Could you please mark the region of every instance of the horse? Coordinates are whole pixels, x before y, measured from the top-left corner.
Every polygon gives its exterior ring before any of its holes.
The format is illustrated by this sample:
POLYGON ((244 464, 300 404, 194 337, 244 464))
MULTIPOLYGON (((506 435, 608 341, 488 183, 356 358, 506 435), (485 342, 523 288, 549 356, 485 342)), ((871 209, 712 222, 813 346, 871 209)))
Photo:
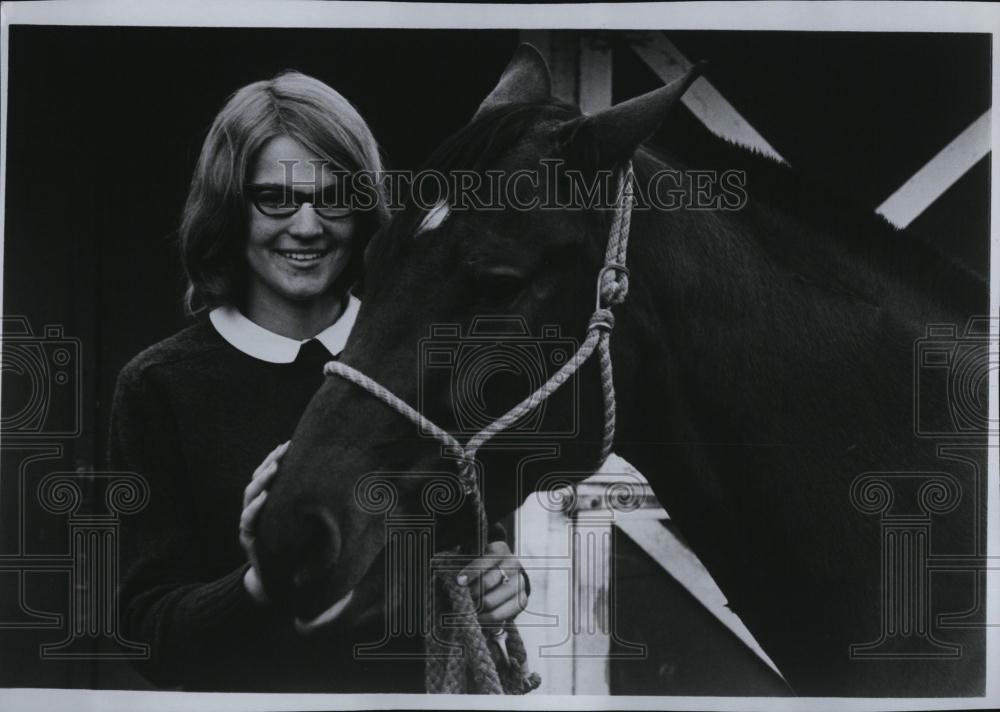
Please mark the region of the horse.
MULTIPOLYGON (((634 188, 627 256, 628 298, 611 309, 610 360, 616 403, 613 449, 642 472, 689 544, 796 694, 829 696, 976 695, 985 689, 984 581, 977 571, 985 540, 985 431, 956 427, 935 438, 915 427, 916 348, 930 347, 928 325, 958 324, 957 342, 969 317, 985 312, 986 286, 973 272, 831 191, 822 192, 790 168, 720 139, 708 139, 706 164, 743 171, 746 200, 731 190, 712 205, 667 206, 656 198, 656 176, 684 201, 711 193, 685 172, 688 164, 645 145, 699 73, 591 115, 551 97, 549 71, 537 50, 522 45, 471 121, 432 153, 426 167, 448 174, 507 176, 514 208, 490 209, 491 188, 478 183, 466 205, 411 199, 366 247, 363 306, 340 362, 379 383, 449 434, 467 432, 453 367, 431 367, 426 346, 488 339, 511 351, 533 337, 543 352, 553 334, 578 344, 592 324, 597 284, 620 191, 630 169, 634 188), (950 569, 929 573, 927 553, 952 557, 950 569), (545 206, 557 194, 593 198, 580 205, 545 206), (898 548, 907 522, 920 530, 906 547, 898 548), (483 338, 484 319, 503 326, 483 338), (581 176, 595 192, 583 196, 581 176)), ((267 595, 305 619, 367 587, 387 538, 386 513, 406 515, 428 506, 418 473, 457 477, 461 465, 436 439, 358 384, 330 375, 304 412, 257 527, 261 573, 267 595), (358 492, 374 473, 411 473, 395 477, 378 510, 358 492)), ((530 442, 556 445, 549 457, 530 456, 514 447, 483 447, 476 458, 481 500, 491 521, 514 509, 554 472, 588 474, 600 466, 605 422, 601 365, 591 358, 529 417, 519 432, 530 442)), ((499 376, 482 383, 473 398, 488 413, 505 413, 525 396, 499 376)), ((956 393, 927 387, 920 392, 920 411, 946 417, 956 393)), ((450 516, 434 545, 441 550, 471 537, 468 518, 450 516)), ((985 412, 982 391, 971 395, 978 416, 985 412)), ((541 358, 547 379, 557 366, 541 358)))

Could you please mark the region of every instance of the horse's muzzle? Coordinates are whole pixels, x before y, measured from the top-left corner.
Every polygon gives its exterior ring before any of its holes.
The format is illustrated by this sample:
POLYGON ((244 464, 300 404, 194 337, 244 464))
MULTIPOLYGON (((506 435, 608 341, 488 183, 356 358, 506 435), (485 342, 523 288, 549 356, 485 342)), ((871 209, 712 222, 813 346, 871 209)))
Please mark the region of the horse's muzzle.
POLYGON ((280 545, 273 550, 262 548, 259 552, 267 596, 277 603, 289 605, 296 616, 304 620, 314 618, 336 599, 336 566, 341 554, 342 541, 341 530, 332 512, 321 504, 311 503, 297 512, 293 521, 283 524, 283 528, 293 535, 281 537, 280 545))

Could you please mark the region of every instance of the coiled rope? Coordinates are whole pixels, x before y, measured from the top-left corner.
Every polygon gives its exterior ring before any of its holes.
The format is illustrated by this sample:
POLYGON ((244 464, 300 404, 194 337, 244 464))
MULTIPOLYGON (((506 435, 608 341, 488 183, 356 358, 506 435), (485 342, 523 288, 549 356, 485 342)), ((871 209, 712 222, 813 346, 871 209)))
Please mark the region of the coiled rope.
POLYGON ((436 559, 431 565, 436 574, 432 577, 433 593, 427 600, 427 614, 432 622, 431 633, 426 640, 425 686, 427 693, 458 694, 466 693, 523 695, 537 688, 541 681, 540 675, 528 671, 526 663, 527 657, 523 641, 512 622, 505 622, 500 630, 505 638, 506 657, 501 653, 495 634, 489 642, 477 620, 477 613, 468 587, 458 584, 453 574, 441 573, 445 568, 436 559), (451 612, 445 613, 439 601, 446 601, 451 612), (447 615, 447 625, 444 624, 443 615, 447 615))
MULTIPOLYGON (((574 355, 543 385, 517 405, 471 438, 465 446, 389 390, 366 375, 342 362, 332 361, 324 365, 324 373, 341 377, 359 386, 441 442, 447 452, 459 459, 462 484, 476 512, 482 546, 487 542, 488 523, 475 472, 475 458, 479 449, 492 438, 510 427, 552 395, 597 351, 599 359, 604 405, 604 425, 600 465, 606 461, 612 450, 616 423, 616 408, 610 349, 610 334, 616 324, 611 308, 624 302, 628 292, 627 249, 633 200, 633 167, 629 162, 619 175, 615 207, 603 266, 597 276, 595 308, 588 324, 586 338, 574 355)), ((512 622, 504 623, 509 661, 504 657, 497 643, 490 647, 477 621, 475 607, 468 588, 457 584, 452 575, 440 573, 444 567, 432 563, 434 594, 427 597, 431 627, 426 643, 428 653, 425 679, 428 692, 450 693, 523 694, 536 688, 541 681, 536 674, 527 672, 524 644, 512 622), (450 606, 451 614, 460 624, 443 626, 440 605, 445 599, 450 606)))

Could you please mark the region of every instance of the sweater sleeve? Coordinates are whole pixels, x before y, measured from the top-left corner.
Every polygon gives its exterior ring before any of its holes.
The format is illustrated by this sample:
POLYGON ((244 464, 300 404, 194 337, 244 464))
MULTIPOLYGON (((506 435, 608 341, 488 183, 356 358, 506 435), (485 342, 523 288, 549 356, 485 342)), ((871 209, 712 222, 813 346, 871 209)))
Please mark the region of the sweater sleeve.
POLYGON ((145 372, 132 362, 119 375, 113 404, 108 457, 112 469, 137 473, 146 480, 150 493, 146 509, 122 519, 121 550, 124 575, 119 591, 120 618, 126 639, 149 645, 149 658, 136 665, 141 673, 159 687, 203 687, 221 675, 232 674, 232 668, 261 653, 262 642, 282 635, 282 625, 269 608, 255 603, 241 581, 248 565, 241 565, 220 578, 209 575, 199 556, 198 529, 175 419, 168 402, 145 372))

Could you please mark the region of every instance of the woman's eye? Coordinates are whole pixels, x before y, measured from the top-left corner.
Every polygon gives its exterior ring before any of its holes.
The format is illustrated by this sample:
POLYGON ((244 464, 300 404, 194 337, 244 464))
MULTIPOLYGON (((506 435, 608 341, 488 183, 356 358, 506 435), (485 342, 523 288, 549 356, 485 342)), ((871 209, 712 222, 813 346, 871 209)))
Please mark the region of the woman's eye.
POLYGON ((257 201, 262 205, 270 207, 281 207, 285 205, 286 201, 290 203, 290 198, 287 198, 283 193, 276 191, 266 191, 258 194, 257 201))

